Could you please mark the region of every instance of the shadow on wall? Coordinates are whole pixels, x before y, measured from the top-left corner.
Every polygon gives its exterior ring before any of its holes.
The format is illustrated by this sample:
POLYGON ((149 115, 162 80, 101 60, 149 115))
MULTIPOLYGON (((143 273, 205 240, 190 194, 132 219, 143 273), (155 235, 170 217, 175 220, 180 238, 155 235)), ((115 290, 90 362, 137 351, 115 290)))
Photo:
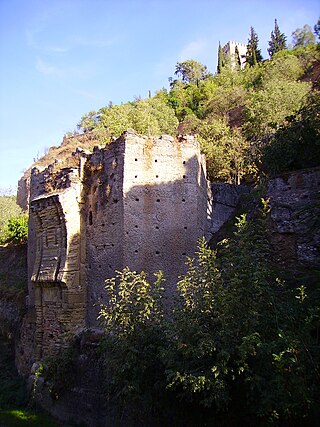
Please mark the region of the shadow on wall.
MULTIPOLYGON (((162 270, 166 280, 167 298, 171 297, 178 279, 186 270, 185 264, 187 256, 193 256, 199 237, 206 235, 209 226, 210 206, 208 202, 209 187, 205 175, 205 165, 200 153, 199 146, 193 138, 187 141, 176 141, 168 136, 150 141, 131 134, 127 134, 103 149, 97 149, 85 158, 82 179, 80 170, 70 169, 65 190, 46 193, 42 183, 42 173, 35 176, 34 198, 31 203, 29 253, 29 277, 33 279, 29 285, 29 318, 25 327, 25 342, 34 347, 36 360, 55 353, 68 344, 67 337, 75 334, 79 329, 98 325, 99 303, 105 299, 105 279, 115 276, 115 272, 127 266, 134 271, 145 271, 151 280, 154 272, 162 270), (33 345, 28 332, 32 325, 35 331, 33 345)), ((63 170, 52 178, 58 183, 67 173, 63 170)))
POLYGON ((184 157, 183 153, 172 160, 170 156, 160 159, 156 153, 148 157, 144 151, 143 160, 139 162, 139 156, 135 155, 129 160, 124 156, 109 149, 104 155, 100 151, 99 158, 91 158, 91 167, 87 169, 83 199, 85 203, 82 211, 86 252, 87 322, 91 326, 96 325, 99 308, 98 300, 105 298, 104 283, 105 279, 115 276, 115 270, 121 270, 127 266, 133 271, 146 271, 152 281, 155 271, 163 270, 166 281, 167 298, 170 298, 178 279, 186 270, 185 264, 187 256, 193 256, 199 238, 206 235, 209 227, 208 188, 203 165, 199 156, 184 157), (104 165, 99 168, 97 164, 104 165))

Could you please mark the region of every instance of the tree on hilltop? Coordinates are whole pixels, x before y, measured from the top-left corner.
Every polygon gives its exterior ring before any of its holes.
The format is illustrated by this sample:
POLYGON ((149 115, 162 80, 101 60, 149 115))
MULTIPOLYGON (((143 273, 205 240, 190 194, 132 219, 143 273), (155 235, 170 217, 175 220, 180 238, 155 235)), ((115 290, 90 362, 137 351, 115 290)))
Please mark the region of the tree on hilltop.
POLYGON ((241 69, 241 59, 240 55, 237 44, 235 47, 235 59, 236 67, 239 69, 241 69))
POLYGON ((206 66, 194 60, 187 60, 183 62, 177 62, 176 67, 175 75, 181 78, 183 83, 187 83, 194 84, 198 85, 199 81, 205 79, 210 75, 206 66))
POLYGON ((314 33, 318 38, 320 41, 320 16, 317 22, 314 26, 314 33))
POLYGON ((258 45, 259 41, 258 36, 253 27, 251 25, 250 32, 250 37, 248 40, 246 56, 246 62, 248 65, 253 66, 262 61, 262 56, 261 51, 258 47, 258 45))
POLYGON ((225 62, 225 55, 223 51, 219 40, 218 54, 218 58, 217 73, 220 74, 222 70, 222 68, 226 65, 225 62))
POLYGON ((315 41, 315 36, 312 31, 312 29, 308 24, 304 24, 303 28, 298 28, 292 33, 293 47, 297 47, 302 46, 304 47, 309 44, 313 44, 315 41))
POLYGON ((282 34, 280 31, 277 21, 277 19, 275 19, 275 24, 274 29, 271 33, 271 40, 269 41, 269 45, 268 52, 271 58, 275 53, 276 53, 282 50, 286 49, 286 37, 283 32, 282 34))

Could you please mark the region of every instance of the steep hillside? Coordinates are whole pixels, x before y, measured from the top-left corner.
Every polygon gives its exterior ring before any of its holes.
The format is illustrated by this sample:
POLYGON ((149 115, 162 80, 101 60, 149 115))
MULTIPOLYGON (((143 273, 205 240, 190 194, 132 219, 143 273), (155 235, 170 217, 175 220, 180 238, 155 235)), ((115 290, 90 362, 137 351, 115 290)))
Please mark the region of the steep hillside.
POLYGON ((72 136, 64 136, 62 143, 60 145, 51 147, 46 154, 34 162, 24 173, 18 183, 17 200, 18 205, 25 211, 27 210, 29 201, 29 194, 30 186, 29 188, 31 169, 36 168, 40 170, 40 171, 50 165, 54 165, 58 169, 75 166, 75 160, 72 154, 79 148, 79 149, 92 151, 93 147, 99 145, 100 141, 96 134, 90 132, 80 134, 76 134, 72 136))

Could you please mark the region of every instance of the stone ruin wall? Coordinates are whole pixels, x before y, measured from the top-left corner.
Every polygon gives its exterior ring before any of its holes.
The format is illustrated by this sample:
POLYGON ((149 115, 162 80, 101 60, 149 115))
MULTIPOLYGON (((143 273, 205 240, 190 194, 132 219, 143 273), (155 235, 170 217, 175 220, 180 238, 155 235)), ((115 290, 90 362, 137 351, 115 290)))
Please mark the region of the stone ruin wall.
POLYGON ((56 352, 67 340, 68 335, 74 333, 76 329, 85 325, 85 307, 86 295, 82 275, 81 233, 80 228, 81 185, 79 173, 80 169, 69 169, 54 173, 50 169, 40 172, 35 169, 31 177, 31 193, 28 247, 28 274, 29 278, 28 305, 34 311, 35 333, 34 341, 35 357, 38 359, 56 352))
POLYGON ((320 168, 314 168, 312 169, 292 172, 272 179, 268 182, 267 196, 270 200, 271 233, 270 238, 271 243, 277 256, 276 261, 278 265, 290 266, 293 271, 304 269, 307 273, 313 270, 320 270, 320 168))
POLYGON ((84 246, 86 263, 85 268, 85 277, 88 301, 87 310, 88 325, 95 325, 99 310, 99 302, 104 296, 104 279, 113 276, 115 271, 123 268, 122 262, 123 258, 122 236, 123 220, 123 166, 125 142, 122 138, 103 149, 94 151, 92 155, 87 159, 84 169, 83 182, 84 203, 81 212, 83 224, 82 236, 85 241, 84 246))
MULTIPOLYGON (((104 280, 126 266, 137 271, 145 270, 152 277, 153 272, 161 269, 165 272, 167 293, 169 299, 179 275, 184 273, 186 255, 193 255, 198 237, 205 235, 208 239, 219 229, 243 192, 249 189, 230 188, 225 184, 212 184, 212 194, 205 177, 205 165, 196 140, 192 136, 176 140, 167 136, 154 139, 142 138, 129 131, 105 148, 95 148, 92 153, 77 150, 72 161, 77 167, 60 169, 58 164, 41 170, 35 168, 31 175, 28 253, 29 277, 28 308, 21 331, 21 340, 16 353, 16 362, 21 373, 29 373, 33 362, 56 352, 67 344, 68 338, 87 327, 96 327, 100 299, 104 299, 104 280)), ((319 233, 319 204, 320 168, 308 171, 300 171, 270 180, 267 195, 270 200, 271 214, 271 242, 276 248, 280 263, 304 266, 306 270, 319 267, 320 238, 319 233)))
POLYGON ((83 328, 96 326, 100 299, 104 299, 105 279, 114 276, 115 271, 127 266, 136 271, 146 271, 151 279, 154 272, 160 269, 164 271, 168 298, 170 297, 179 275, 184 274, 186 257, 194 254, 198 238, 207 234, 211 212, 210 191, 206 178, 205 164, 197 141, 191 136, 178 141, 168 136, 152 139, 143 138, 129 131, 105 148, 95 148, 92 154, 76 153, 78 167, 59 170, 51 166, 42 171, 35 169, 31 173, 29 240, 28 258, 29 280, 28 313, 21 336, 33 346, 33 361, 54 353, 67 344, 67 339, 83 328), (32 327, 34 331, 34 338, 30 338, 32 327))
POLYGON ((104 279, 114 276, 114 272, 127 266, 138 272, 143 270, 149 273, 149 277, 153 280, 153 273, 159 270, 164 272, 169 296, 178 278, 185 270, 186 255, 193 255, 199 237, 205 235, 208 229, 207 206, 207 182, 205 176, 205 165, 201 156, 198 144, 191 136, 179 142, 168 136, 152 140, 138 137, 134 134, 128 132, 126 136, 102 150, 96 150, 88 160, 85 167, 84 185, 86 193, 83 217, 85 221, 86 259, 86 272, 88 295, 88 325, 95 325, 99 307, 94 305, 100 298, 104 298, 104 279))

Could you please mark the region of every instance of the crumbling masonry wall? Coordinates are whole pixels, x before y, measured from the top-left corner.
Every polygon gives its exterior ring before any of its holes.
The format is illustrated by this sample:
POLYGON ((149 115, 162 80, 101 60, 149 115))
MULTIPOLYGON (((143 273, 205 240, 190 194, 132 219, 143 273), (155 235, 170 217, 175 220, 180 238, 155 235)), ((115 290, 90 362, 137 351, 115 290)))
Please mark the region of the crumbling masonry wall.
POLYGON ((62 346, 67 345, 68 337, 75 333, 77 329, 85 325, 85 307, 86 295, 84 283, 81 279, 81 264, 80 197, 81 184, 79 173, 80 169, 66 169, 55 174, 49 174, 50 179, 48 181, 48 170, 41 172, 34 170, 31 177, 32 196, 30 206, 29 241, 28 256, 29 288, 28 305, 35 315, 35 327, 34 346, 35 358, 38 359, 56 353, 62 346))
POLYGON ((96 147, 91 153, 76 151, 74 161, 75 167, 58 170, 58 165, 49 166, 43 170, 36 169, 32 171, 30 183, 30 214, 28 260, 29 280, 28 313, 22 336, 30 341, 30 330, 34 329, 33 343, 29 342, 34 348, 34 361, 53 354, 66 345, 69 338, 82 328, 98 325, 99 302, 105 298, 105 279, 114 276, 116 271, 128 266, 133 270, 147 272, 151 280, 154 273, 160 269, 165 273, 167 297, 171 296, 179 276, 185 272, 186 257, 194 254, 198 238, 207 234, 211 215, 210 190, 206 178, 205 164, 197 141, 192 137, 185 137, 178 140, 168 136, 150 139, 139 136, 132 131, 128 131, 105 148, 96 147))
POLYGON ((84 206, 83 215, 85 219, 86 259, 86 279, 88 299, 87 310, 87 321, 89 325, 95 325, 99 309, 97 302, 105 298, 104 279, 114 276, 114 272, 127 266, 136 271, 146 271, 152 281, 154 272, 161 270, 165 273, 167 294, 169 298, 180 275, 185 272, 186 257, 194 254, 199 236, 205 236, 209 227, 208 198, 208 187, 205 175, 205 163, 200 151, 198 142, 192 137, 186 137, 179 141, 167 136, 151 139, 139 137, 134 132, 127 132, 123 137, 104 149, 95 151, 87 160, 84 171, 84 206))

